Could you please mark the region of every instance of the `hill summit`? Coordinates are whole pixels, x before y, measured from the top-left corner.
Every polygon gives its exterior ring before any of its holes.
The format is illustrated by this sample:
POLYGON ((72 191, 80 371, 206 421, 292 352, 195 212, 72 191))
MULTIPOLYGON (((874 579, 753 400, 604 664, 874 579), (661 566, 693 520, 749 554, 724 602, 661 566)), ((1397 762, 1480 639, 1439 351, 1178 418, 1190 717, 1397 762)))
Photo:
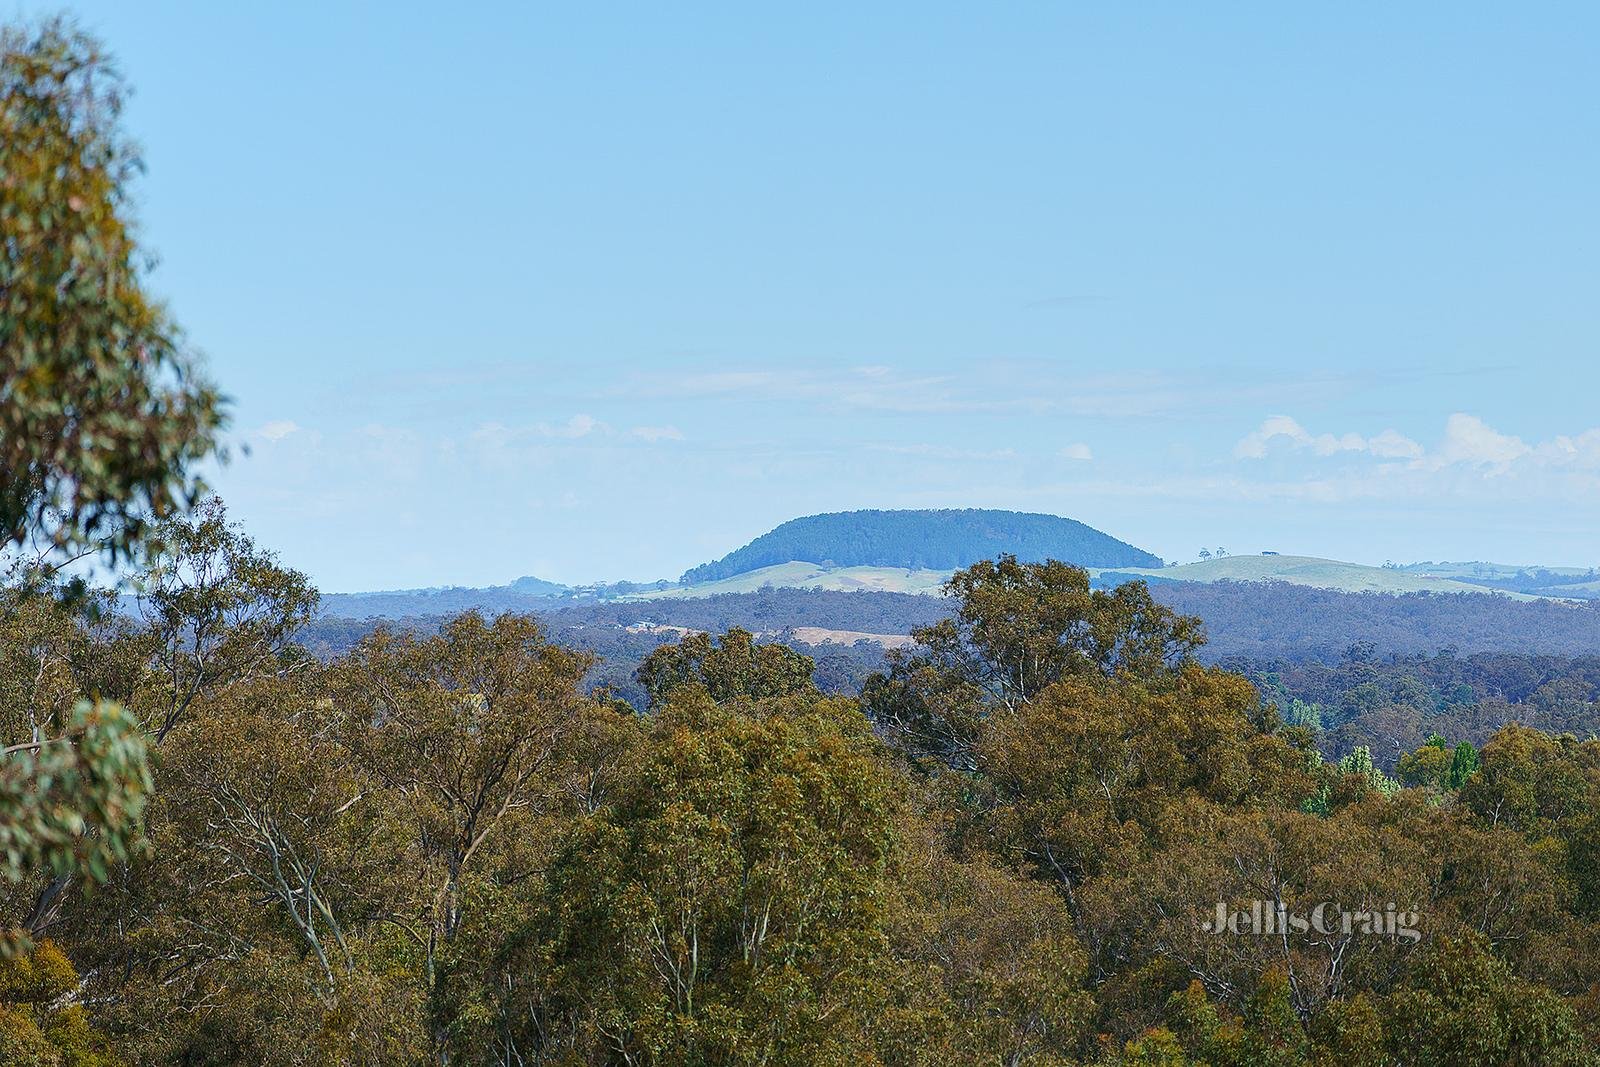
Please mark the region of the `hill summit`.
POLYGON ((980 509, 942 510, 866 510, 812 515, 790 520, 720 559, 688 570, 681 579, 687 584, 713 581, 796 560, 841 567, 868 566, 949 571, 1008 552, 1025 561, 1056 559, 1087 567, 1161 567, 1160 558, 1075 520, 1046 514, 980 509))

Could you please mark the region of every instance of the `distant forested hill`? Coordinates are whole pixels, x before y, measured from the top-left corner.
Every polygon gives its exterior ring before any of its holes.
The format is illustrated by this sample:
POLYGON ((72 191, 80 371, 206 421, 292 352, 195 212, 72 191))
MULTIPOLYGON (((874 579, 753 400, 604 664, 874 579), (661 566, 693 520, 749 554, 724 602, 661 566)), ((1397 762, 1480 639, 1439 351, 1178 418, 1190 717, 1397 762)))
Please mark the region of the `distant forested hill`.
MULTIPOLYGON (((1348 593, 1280 583, 1228 582, 1212 584, 1171 582, 1152 585, 1155 597, 1178 611, 1202 617, 1210 640, 1199 655, 1207 662, 1225 661, 1259 680, 1271 665, 1341 662, 1355 648, 1380 656, 1432 656, 1448 648, 1460 656, 1506 654, 1522 656, 1600 657, 1600 602, 1518 601, 1492 594, 1413 594, 1348 593)), ((872 642, 813 647, 789 633, 806 627, 850 633, 902 635, 945 616, 952 605, 942 598, 887 592, 847 592, 777 588, 756 592, 687 599, 577 603, 546 599, 534 607, 496 606, 487 610, 533 610, 558 642, 593 651, 604 657, 591 682, 608 685, 627 700, 643 699, 631 676, 644 656, 661 643, 678 639, 674 627, 719 633, 736 626, 796 645, 818 658, 819 682, 829 692, 853 692, 867 673, 880 667, 884 648, 872 642)), ((445 616, 421 613, 400 619, 320 617, 302 632, 302 641, 320 657, 343 653, 381 622, 402 630, 437 631, 445 616)))
MULTIPOLYGON (((1151 589, 1157 599, 1178 611, 1203 618, 1209 639, 1200 656, 1209 661, 1235 656, 1300 662, 1338 660, 1351 646, 1370 645, 1389 655, 1431 654, 1448 647, 1462 655, 1501 652, 1569 656, 1600 655, 1600 602, 1517 601, 1491 594, 1399 595, 1341 592, 1280 583, 1156 583, 1151 589)), ((942 598, 885 592, 844 592, 780 588, 694 599, 578 603, 546 600, 529 607, 493 607, 487 611, 531 610, 565 641, 600 650, 595 642, 636 625, 673 626, 720 632, 734 625, 769 634, 804 627, 882 634, 904 634, 947 615, 951 605, 942 598)), ((340 652, 383 620, 323 617, 306 629, 307 641, 320 651, 340 652)), ((445 613, 420 612, 388 622, 401 628, 437 629, 445 613)))
POLYGON ((1517 600, 1491 593, 1420 593, 1400 595, 1368 592, 1353 593, 1278 582, 1156 582, 1151 584, 1152 595, 1172 609, 1204 619, 1209 637, 1202 659, 1236 656, 1304 661, 1336 659, 1352 646, 1371 645, 1383 654, 1416 655, 1452 649, 1461 654, 1506 652, 1565 656, 1600 655, 1600 601, 1577 603, 1548 600, 1517 600))
POLYGON ((1077 521, 1053 515, 967 508, 962 510, 870 510, 812 515, 788 521, 721 559, 688 570, 682 580, 688 583, 712 581, 791 561, 951 571, 1008 552, 1027 562, 1053 558, 1089 567, 1160 567, 1160 558, 1077 521))

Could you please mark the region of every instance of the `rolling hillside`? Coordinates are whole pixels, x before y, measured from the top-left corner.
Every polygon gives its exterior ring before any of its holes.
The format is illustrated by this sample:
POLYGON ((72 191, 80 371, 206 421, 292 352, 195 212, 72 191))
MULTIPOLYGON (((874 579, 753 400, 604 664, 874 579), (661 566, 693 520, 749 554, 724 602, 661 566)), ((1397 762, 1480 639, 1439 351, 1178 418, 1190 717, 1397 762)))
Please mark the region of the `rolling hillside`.
POLYGON ((1158 582, 1280 582, 1346 592, 1372 592, 1398 595, 1416 593, 1475 593, 1498 592, 1516 599, 1536 599, 1531 595, 1503 590, 1493 590, 1477 584, 1398 569, 1374 567, 1319 558, 1283 555, 1230 556, 1167 568, 1129 568, 1099 569, 1094 572, 1102 581, 1115 581, 1123 576, 1158 582))
POLYGON ((937 595, 954 570, 941 570, 859 566, 851 567, 824 567, 808 562, 788 561, 728 577, 638 594, 624 599, 648 600, 716 596, 721 594, 754 592, 767 587, 845 591, 892 592, 937 595))
POLYGON ((1051 515, 967 508, 963 510, 867 510, 805 516, 784 523, 723 558, 688 570, 681 579, 686 585, 712 582, 800 560, 832 568, 867 567, 946 572, 1009 552, 1028 562, 1053 558, 1091 567, 1160 567, 1160 558, 1074 520, 1051 515))
MULTIPOLYGON (((1497 594, 1528 601, 1538 596, 1452 579, 1312 557, 1278 556, 1234 556, 1171 567, 1087 567, 1098 585, 1113 585, 1131 578, 1160 583, 1279 582, 1342 592, 1402 595, 1417 593, 1452 593, 1497 594)), ((648 592, 624 599, 680 599, 753 592, 767 587, 846 591, 878 591, 938 595, 954 570, 912 569, 864 566, 829 568, 796 560, 724 578, 648 592)))
POLYGON ((1600 572, 1594 568, 1529 566, 1517 566, 1484 562, 1426 562, 1406 565, 1398 569, 1405 572, 1453 579, 1484 588, 1572 599, 1594 599, 1600 596, 1600 572))

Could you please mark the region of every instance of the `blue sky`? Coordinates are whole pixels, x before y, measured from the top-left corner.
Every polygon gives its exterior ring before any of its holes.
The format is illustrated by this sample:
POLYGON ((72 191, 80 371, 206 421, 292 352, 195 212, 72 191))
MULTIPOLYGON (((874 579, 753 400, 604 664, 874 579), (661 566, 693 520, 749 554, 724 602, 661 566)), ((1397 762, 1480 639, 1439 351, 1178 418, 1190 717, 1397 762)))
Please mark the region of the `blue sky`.
POLYGON ((1173 560, 1205 546, 1318 554, 1367 562, 1447 558, 1600 565, 1600 211, 1599 8, 1590 4, 897 5, 417 5, 79 3, 73 10, 117 52, 138 93, 126 116, 150 167, 138 190, 145 237, 162 258, 154 279, 235 404, 234 438, 250 449, 215 477, 236 518, 329 590, 502 582, 526 573, 565 581, 672 576, 800 513, 863 507, 995 506, 1071 515, 1173 560))

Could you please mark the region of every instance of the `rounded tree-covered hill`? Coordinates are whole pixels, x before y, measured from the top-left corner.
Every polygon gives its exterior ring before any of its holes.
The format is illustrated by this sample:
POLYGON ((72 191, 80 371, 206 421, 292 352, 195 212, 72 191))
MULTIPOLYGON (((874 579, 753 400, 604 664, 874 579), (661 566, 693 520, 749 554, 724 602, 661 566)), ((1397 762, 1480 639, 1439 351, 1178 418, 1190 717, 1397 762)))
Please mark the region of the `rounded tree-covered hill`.
POLYGON ((791 561, 848 566, 878 566, 950 571, 1008 552, 1025 561, 1056 559, 1088 567, 1160 567, 1160 558, 1077 521, 1053 515, 996 510, 966 509, 962 510, 870 510, 812 515, 788 521, 717 561, 690 569, 681 578, 686 584, 712 581, 791 561))

